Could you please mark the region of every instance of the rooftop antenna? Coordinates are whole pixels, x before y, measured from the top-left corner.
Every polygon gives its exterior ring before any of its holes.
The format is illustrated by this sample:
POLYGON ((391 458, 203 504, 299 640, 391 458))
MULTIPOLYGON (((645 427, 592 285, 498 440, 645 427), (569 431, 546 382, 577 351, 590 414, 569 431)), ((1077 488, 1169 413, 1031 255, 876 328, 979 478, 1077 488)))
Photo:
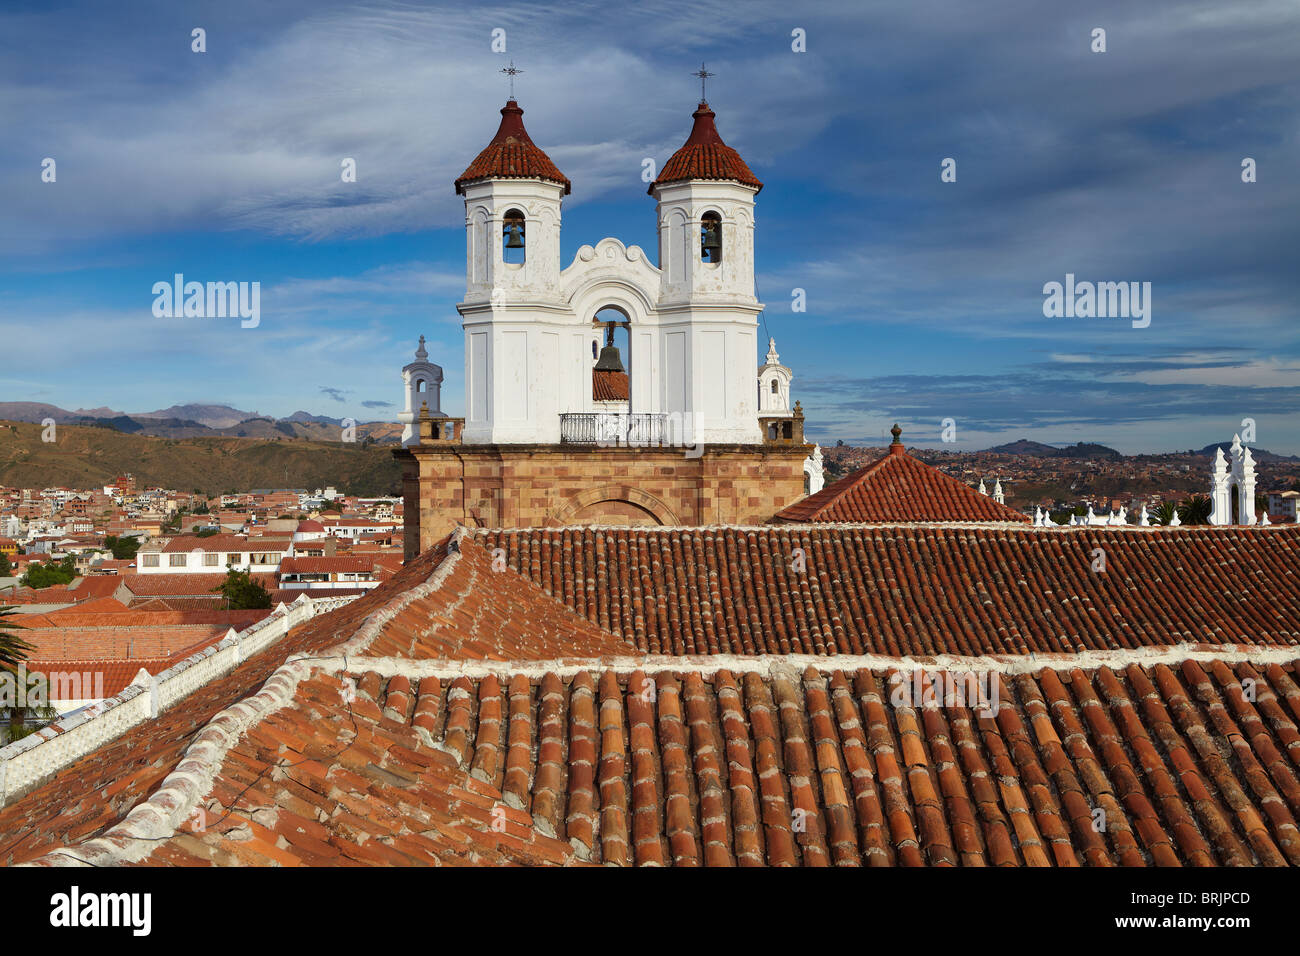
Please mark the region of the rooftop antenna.
POLYGON ((500 70, 504 74, 508 75, 509 79, 510 99, 514 99, 515 97, 513 84, 515 76, 525 71, 518 69, 513 66, 513 61, 511 60, 509 66, 500 70))
POLYGON ((704 62, 702 61, 700 70, 694 72, 692 75, 697 76, 701 79, 701 101, 706 103, 707 99, 705 94, 706 82, 707 78, 717 75, 706 70, 704 62))

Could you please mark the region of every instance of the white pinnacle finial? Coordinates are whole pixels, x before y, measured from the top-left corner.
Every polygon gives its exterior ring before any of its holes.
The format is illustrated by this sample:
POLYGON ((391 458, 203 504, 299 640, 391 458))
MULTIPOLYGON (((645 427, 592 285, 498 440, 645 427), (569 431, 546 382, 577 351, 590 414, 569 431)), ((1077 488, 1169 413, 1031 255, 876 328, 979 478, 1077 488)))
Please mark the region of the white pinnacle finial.
POLYGON ((769 337, 769 348, 766 357, 767 364, 772 365, 779 365, 779 355, 776 349, 774 337, 769 337))
POLYGON ((1260 523, 1259 521, 1260 526, 1266 526, 1270 525, 1269 518, 1267 512, 1261 516, 1260 523))
POLYGON ((1181 520, 1176 505, 1173 510, 1173 514, 1168 526, 1175 527, 1181 525, 1181 520))
POLYGON ((987 497, 988 493, 985 483, 983 479, 981 479, 978 488, 978 493, 987 497))
POLYGON ((415 354, 418 360, 423 361, 427 359, 428 355, 427 349, 425 347, 425 338, 422 334, 419 338, 419 345, 415 354))
POLYGON ((1139 517, 1139 526, 1146 527, 1150 525, 1148 512, 1146 504, 1144 502, 1139 517))

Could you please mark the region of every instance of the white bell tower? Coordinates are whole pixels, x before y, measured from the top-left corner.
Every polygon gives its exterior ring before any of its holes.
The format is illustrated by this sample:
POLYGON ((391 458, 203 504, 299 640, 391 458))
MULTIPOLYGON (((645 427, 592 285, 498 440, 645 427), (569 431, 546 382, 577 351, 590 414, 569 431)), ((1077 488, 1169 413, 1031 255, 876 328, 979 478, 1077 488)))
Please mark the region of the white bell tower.
POLYGON ((769 346, 764 365, 759 368, 758 373, 759 390, 758 397, 758 410, 761 415, 791 414, 790 387, 793 375, 790 369, 782 365, 775 344, 774 338, 769 338, 769 346))
POLYGON ((549 344, 570 327, 560 284, 561 201, 571 184, 529 136, 522 122, 523 111, 512 97, 501 111, 502 120, 495 137, 454 183, 465 202, 467 280, 465 300, 458 305, 465 336, 466 421, 463 440, 470 443, 558 441, 559 431, 555 383, 562 374, 558 351, 549 344))
POLYGON ((425 337, 421 334, 415 356, 415 361, 405 366, 402 371, 405 397, 404 409, 397 418, 404 425, 401 440, 403 447, 420 443, 416 424, 422 405, 427 404, 430 415, 434 417, 445 417, 440 408, 440 391, 443 378, 442 367, 428 361, 428 353, 425 347, 425 337))
POLYGON ((736 151, 723 143, 707 102, 701 102, 693 115, 694 127, 685 144, 670 159, 648 191, 658 202, 659 258, 662 282, 658 311, 663 343, 662 361, 669 374, 664 381, 663 410, 688 416, 697 439, 706 443, 758 443, 761 439, 752 379, 760 304, 755 296, 753 239, 755 198, 762 186, 736 151))
POLYGON ((1209 519, 1210 525, 1255 525, 1255 463, 1249 448, 1242 443, 1239 435, 1234 435, 1229 454, 1226 459, 1220 446, 1216 450, 1210 477, 1211 513, 1209 519))

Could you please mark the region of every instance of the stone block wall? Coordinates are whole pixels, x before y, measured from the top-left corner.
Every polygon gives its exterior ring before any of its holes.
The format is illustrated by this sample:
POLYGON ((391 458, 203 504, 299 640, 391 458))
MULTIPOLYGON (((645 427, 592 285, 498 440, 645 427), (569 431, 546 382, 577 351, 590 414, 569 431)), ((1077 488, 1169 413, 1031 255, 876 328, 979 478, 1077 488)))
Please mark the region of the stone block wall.
POLYGON ((812 450, 810 445, 710 445, 693 458, 683 448, 605 447, 573 445, 420 445, 394 451, 403 466, 406 526, 403 535, 407 560, 436 543, 459 524, 475 527, 507 528, 581 524, 656 525, 765 524, 775 512, 803 497, 803 461, 812 450))

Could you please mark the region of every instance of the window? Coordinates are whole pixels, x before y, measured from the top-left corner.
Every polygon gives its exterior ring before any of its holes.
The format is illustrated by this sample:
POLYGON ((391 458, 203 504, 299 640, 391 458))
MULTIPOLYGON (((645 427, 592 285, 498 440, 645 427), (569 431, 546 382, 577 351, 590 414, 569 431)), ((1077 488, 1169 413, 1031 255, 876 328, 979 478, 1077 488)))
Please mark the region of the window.
POLYGON ((143 567, 160 567, 160 554, 155 553, 144 554, 143 561, 143 567))
POLYGON ((771 393, 775 395, 778 393, 778 381, 774 378, 771 383, 771 393))
POLYGON ((220 554, 213 552, 209 552, 203 554, 203 565, 207 567, 218 567, 220 554))
POLYGON ((711 263, 719 263, 722 259, 722 233, 720 216, 714 211, 704 213, 701 222, 701 257, 703 261, 711 263))
POLYGON ((519 209, 512 209, 505 212, 503 227, 503 261, 510 264, 523 264, 526 259, 525 234, 525 222, 524 215, 519 209))
POLYGON ((187 556, 184 554, 173 554, 169 556, 169 566, 173 568, 181 567, 182 568, 186 567, 187 561, 187 556))

